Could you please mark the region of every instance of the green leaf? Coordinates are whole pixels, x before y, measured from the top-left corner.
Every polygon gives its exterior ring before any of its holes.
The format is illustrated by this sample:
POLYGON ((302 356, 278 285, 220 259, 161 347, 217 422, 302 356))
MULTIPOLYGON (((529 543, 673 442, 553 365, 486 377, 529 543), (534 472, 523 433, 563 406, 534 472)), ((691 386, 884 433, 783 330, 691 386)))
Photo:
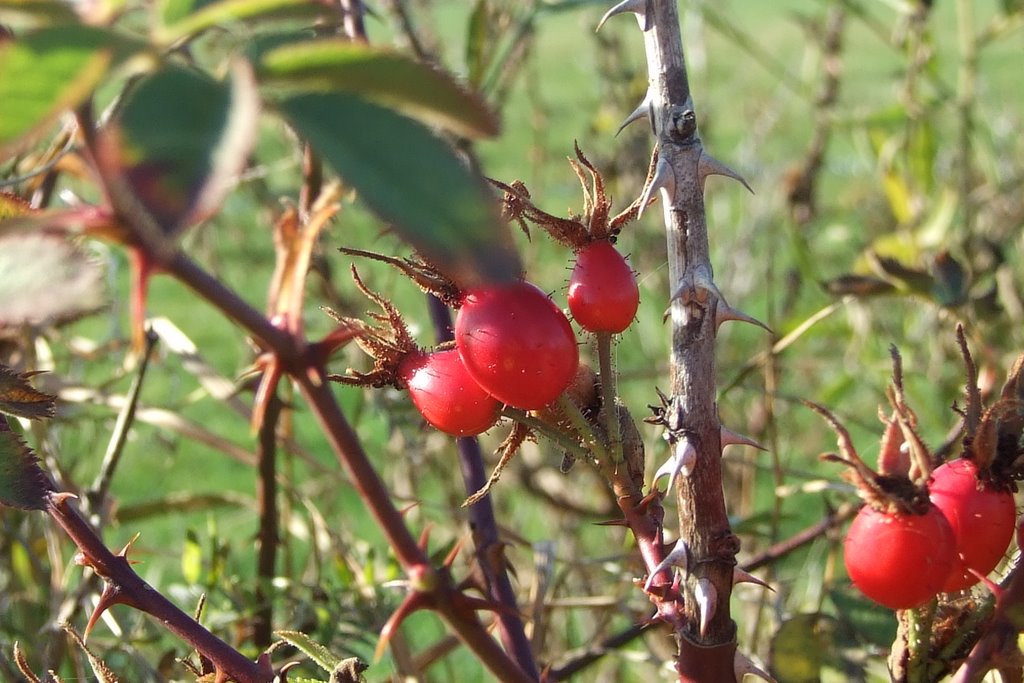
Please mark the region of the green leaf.
POLYGON ((328 3, 323 3, 312 0, 222 0, 218 2, 199 0, 169 0, 162 3, 160 17, 165 20, 164 25, 155 31, 155 40, 165 44, 175 43, 207 30, 242 21, 270 21, 279 22, 284 19, 297 19, 312 21, 320 18, 337 20, 336 10, 328 3))
POLYGON ((28 446, 11 430, 6 418, 0 415, 0 505, 27 510, 43 510, 46 506, 47 494, 54 490, 53 485, 38 464, 38 459, 28 446))
POLYGON ((0 23, 6 23, 16 19, 28 18, 36 23, 75 23, 78 19, 72 3, 60 0, 5 0, 0 6, 0 23))
POLYGON ((800 614, 783 621, 771 639, 771 674, 781 683, 819 683, 820 675, 827 656, 834 653, 835 646, 831 633, 836 627, 835 620, 828 616, 817 614, 800 614))
POLYGON ((275 635, 301 651, 328 673, 333 672, 342 662, 341 658, 334 655, 326 648, 301 632, 293 631, 275 631, 275 635))
POLYGON ((169 65, 141 79, 129 93, 117 116, 101 133, 99 162, 110 192, 119 208, 141 206, 155 221, 164 234, 171 235, 200 220, 216 209, 243 167, 255 139, 257 125, 258 99, 251 75, 240 61, 235 66, 229 82, 220 82, 199 71, 178 65, 169 65))
POLYGON ((492 57, 493 43, 489 41, 490 32, 488 30, 490 17, 489 6, 490 0, 477 0, 469 19, 467 30, 466 55, 466 60, 469 82, 477 88, 482 84, 492 57))
POLYGON ((283 86, 289 91, 349 91, 375 102, 395 109, 428 123, 444 127, 464 137, 476 138, 497 135, 499 128, 497 117, 478 96, 462 87, 448 74, 397 53, 339 39, 326 39, 281 47, 266 54, 259 69, 261 81, 283 86))
POLYGON ((198 584, 202 575, 202 547, 198 536, 194 530, 187 529, 185 539, 181 553, 181 567, 183 577, 187 584, 192 585, 198 584))
POLYGON ((428 259, 465 288, 486 280, 511 280, 520 274, 520 265, 507 228, 497 214, 497 200, 482 179, 469 171, 446 144, 417 122, 354 96, 340 93, 310 93, 287 98, 280 103, 280 109, 294 127, 382 219, 393 223, 397 232, 428 259))
POLYGON ((0 329, 17 329, 26 326, 57 325, 75 320, 98 310, 106 303, 105 276, 101 262, 84 250, 80 244, 64 236, 45 232, 7 234, 0 238, 0 329))
POLYGON ((39 29, 12 40, 0 41, 0 157, 27 139, 40 134, 62 113, 77 106, 88 98, 112 65, 140 47, 124 37, 101 28, 75 24, 67 24, 39 29))
POLYGON ((27 380, 36 373, 19 374, 5 365, 0 364, 0 413, 37 420, 52 417, 55 411, 55 396, 38 391, 27 380))

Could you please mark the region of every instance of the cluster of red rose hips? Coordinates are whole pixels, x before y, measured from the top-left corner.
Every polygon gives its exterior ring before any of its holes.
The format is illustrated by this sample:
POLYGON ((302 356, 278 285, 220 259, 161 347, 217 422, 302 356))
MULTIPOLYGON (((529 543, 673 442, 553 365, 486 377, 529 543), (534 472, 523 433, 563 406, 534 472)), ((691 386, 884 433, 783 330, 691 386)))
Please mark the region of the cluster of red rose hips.
POLYGON ((968 459, 958 459, 939 466, 932 474, 929 486, 929 501, 922 513, 887 511, 867 505, 859 511, 845 539, 844 554, 848 574, 856 587, 869 598, 892 609, 909 609, 923 604, 939 593, 953 593, 971 587, 996 567, 1006 552, 1014 531, 1016 512, 1013 497, 1009 490, 978 479, 978 467, 968 459))
MULTIPOLYGON (((343 382, 377 385, 393 384, 408 391, 414 405, 426 421, 440 431, 456 436, 476 436, 496 424, 503 406, 539 412, 557 400, 576 378, 580 360, 577 339, 567 316, 544 291, 524 279, 461 290, 425 262, 409 259, 402 261, 345 248, 345 252, 388 261, 457 310, 454 327, 454 343, 426 351, 416 346, 390 303, 365 289, 357 277, 359 285, 387 314, 373 316, 391 329, 362 339, 361 344, 378 362, 373 372, 334 377, 343 382)), ((605 196, 599 175, 577 149, 580 164, 570 161, 583 182, 582 166, 591 171, 594 185, 592 193, 584 183, 585 211, 581 217, 557 218, 536 209, 523 185, 494 183, 505 190, 505 215, 525 226, 524 218, 548 231, 556 240, 572 248, 576 259, 568 282, 567 305, 573 319, 586 332, 618 335, 630 326, 639 306, 639 291, 634 272, 613 243, 620 226, 635 216, 635 207, 613 218, 609 216, 610 202, 605 196)))
MULTIPOLYGON (((484 433, 497 421, 502 404, 526 410, 540 410, 556 400, 575 378, 579 361, 577 339, 565 314, 541 289, 523 279, 514 282, 471 289, 464 294, 455 319, 455 348, 410 353, 399 363, 398 376, 423 418, 437 429, 459 437, 484 433)), ((640 300, 635 277, 624 257, 607 240, 592 244, 580 252, 569 280, 568 303, 572 316, 583 329, 591 332, 620 333, 632 323, 640 300)))
POLYGON ((982 410, 980 394, 974 386, 974 367, 961 328, 958 335, 970 379, 967 392, 968 406, 962 411, 964 456, 933 468, 934 459, 916 433, 916 417, 904 399, 899 355, 893 348, 894 380, 889 396, 893 410, 882 443, 877 473, 859 458, 846 431, 826 409, 810 404, 829 421, 838 434, 841 455, 831 454, 824 457, 847 465, 846 474, 866 501, 848 530, 844 545, 845 566, 853 583, 866 597, 894 610, 918 607, 940 594, 958 593, 976 584, 996 568, 1006 554, 1015 530, 1016 508, 1012 493, 1022 476, 1022 407, 1024 355, 1012 372, 1000 398, 987 410, 982 410))

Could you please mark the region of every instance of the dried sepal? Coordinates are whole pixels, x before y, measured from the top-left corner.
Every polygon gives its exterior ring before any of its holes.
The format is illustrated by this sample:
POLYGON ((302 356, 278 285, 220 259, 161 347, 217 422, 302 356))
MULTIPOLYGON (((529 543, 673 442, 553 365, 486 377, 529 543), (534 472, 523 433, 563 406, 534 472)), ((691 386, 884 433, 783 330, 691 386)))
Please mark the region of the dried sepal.
POLYGON ((499 445, 497 451, 500 455, 498 462, 484 486, 470 496, 462 503, 462 507, 468 507, 474 505, 487 495, 500 478, 504 469, 518 451, 524 442, 533 436, 532 431, 522 423, 515 422, 511 431, 504 441, 499 445))
POLYGON ((86 645, 83 637, 78 634, 69 624, 62 624, 63 628, 77 645, 85 654, 93 671, 97 678, 97 683, 119 683, 119 679, 100 658, 95 655, 86 645))
POLYGON ((366 258, 388 264, 396 268, 417 285, 423 291, 435 295, 449 307, 456 308, 460 306, 463 296, 463 290, 453 281, 444 275, 434 266, 420 257, 397 258, 364 250, 345 247, 340 247, 339 251, 344 254, 366 258))
MULTIPOLYGON (((978 383, 978 375, 977 368, 968 346, 964 329, 962 324, 958 323, 956 329, 957 342, 960 349, 966 372, 964 419, 965 436, 973 437, 979 427, 983 408, 981 395, 978 383)), ((1010 379, 1003 389, 1005 399, 1007 389, 1010 385, 1010 379)), ((1016 369, 1024 359, 1023 354, 1015 365, 1016 369)), ((1010 377, 1014 377, 1015 373, 1011 370, 1010 377)))
POLYGON ((18 642, 16 640, 13 647, 13 656, 14 662, 21 674, 25 676, 29 683, 43 683, 33 671, 26 660, 18 642))

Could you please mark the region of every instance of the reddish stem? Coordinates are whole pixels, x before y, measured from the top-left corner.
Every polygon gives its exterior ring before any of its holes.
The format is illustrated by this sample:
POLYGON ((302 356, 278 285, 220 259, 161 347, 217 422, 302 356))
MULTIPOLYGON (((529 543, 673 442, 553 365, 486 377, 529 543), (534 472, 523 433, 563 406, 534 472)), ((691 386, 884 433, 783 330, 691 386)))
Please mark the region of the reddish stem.
POLYGON ((238 683, 269 683, 274 677, 269 665, 263 666, 249 660, 236 650, 213 634, 173 604, 135 573, 126 559, 111 552, 88 523, 70 504, 66 494, 50 494, 48 501, 47 511, 78 547, 96 573, 121 590, 126 597, 125 602, 155 618, 170 631, 207 657, 218 669, 238 683))

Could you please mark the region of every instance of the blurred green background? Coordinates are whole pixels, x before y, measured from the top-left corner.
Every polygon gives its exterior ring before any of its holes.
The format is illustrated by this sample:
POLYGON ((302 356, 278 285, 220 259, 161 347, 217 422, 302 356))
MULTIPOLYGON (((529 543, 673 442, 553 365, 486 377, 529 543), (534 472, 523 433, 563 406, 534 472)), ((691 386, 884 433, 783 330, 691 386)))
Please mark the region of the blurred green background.
MULTIPOLYGON (((730 303, 770 325, 775 335, 739 323, 723 326, 718 346, 719 409, 725 424, 766 444, 768 453, 733 447, 726 452, 727 500, 743 545, 741 563, 855 498, 833 465, 819 463, 817 455, 834 447, 834 436, 799 400, 810 399, 834 409, 869 462, 876 453, 893 343, 902 351, 908 395, 926 442, 936 448, 952 429, 965 378, 953 330, 962 321, 988 387, 997 387, 1022 345, 1023 93, 1019 74, 1024 18, 1020 3, 964 0, 923 4, 862 0, 680 2, 687 63, 704 146, 750 181, 754 195, 728 179, 712 178, 706 188, 715 281, 730 303)), ((485 93, 502 114, 502 135, 474 147, 486 176, 525 182, 537 204, 557 216, 582 209, 579 185, 567 162, 575 140, 606 178, 618 208, 639 194, 653 141, 643 121, 614 133, 647 88, 642 38, 631 16, 616 18, 594 33, 605 7, 593 2, 403 2, 415 31, 441 64, 468 79, 468 48, 493 49, 498 66, 485 93), (483 7, 493 11, 495 36, 474 44, 470 18, 483 7)), ((115 523, 104 532, 110 546, 120 546, 138 532, 137 571, 187 610, 206 592, 209 625, 243 643, 254 590, 255 472, 251 466, 144 414, 133 430, 112 489, 115 523)), ((609 495, 600 479, 582 465, 560 475, 561 453, 543 441, 527 445, 492 494, 524 604, 545 603, 546 631, 539 657, 554 662, 645 617, 650 605, 629 579, 642 574, 629 539, 619 530, 593 525, 611 514, 609 495)), ((402 594, 381 585, 401 573, 298 399, 288 417, 297 447, 282 463, 283 543, 275 603, 278 628, 304 630, 340 653, 372 658, 376 632, 402 594)), ((884 649, 896 629, 892 614, 859 598, 842 575, 841 534, 832 532, 760 571, 776 592, 740 586, 732 603, 742 649, 770 663, 780 681, 884 680, 884 649)), ((425 429, 402 393, 338 387, 347 414, 400 502, 417 503, 405 516, 412 529, 433 525, 433 546, 443 550, 468 531, 453 441, 425 429)), ((302 178, 294 139, 269 117, 248 172, 213 221, 187 238, 189 252, 257 307, 263 309, 273 262, 271 225, 284 197, 295 201, 302 178)), ((615 345, 622 397, 638 420, 668 384, 668 327, 661 322, 669 291, 659 205, 618 238, 638 274, 643 302, 635 324, 615 345)), ((46 620, 39 610, 78 582, 68 543, 40 529, 41 521, 5 510, 0 587, 7 595, 0 644, 5 658, 15 640, 33 644, 46 620)), ((126 261, 117 248, 93 246, 109 267, 110 308, 35 341, 36 355, 62 379, 115 396, 126 391, 133 373, 127 358, 126 261)), ((306 319, 311 338, 331 327, 319 304, 357 315, 372 307, 351 283, 341 245, 406 256, 407 248, 350 200, 324 236, 306 319)), ((246 417, 203 390, 190 366, 161 346, 142 391, 142 403, 193 422, 243 452, 255 448, 246 417)), ((233 381, 243 376, 255 356, 238 329, 170 278, 155 278, 147 311, 178 326, 218 374, 233 381)), ((59 462, 69 481, 87 484, 98 470, 116 413, 98 400, 63 404, 57 422, 39 429, 39 451, 59 462)), ((128 681, 176 679, 168 659, 184 650, 140 616, 117 608, 89 640, 128 681)), ((608 656, 577 679, 628 682, 672 678, 661 662, 674 646, 664 635, 649 635, 608 656)), ((515 232, 530 278, 563 305, 570 255, 536 230, 530 238, 515 232)), ((369 286, 392 297, 425 347, 433 343, 424 301, 416 288, 379 263, 357 263, 369 286)), ((368 671, 369 681, 396 680, 411 656, 444 636, 433 615, 410 618, 393 653, 368 671)), ((486 681, 474 660, 456 649, 417 681, 486 681)), ((407 43, 387 2, 366 25, 373 43, 407 43)), ((240 26, 194 46, 214 54, 251 38, 240 26)), ((659 430, 642 425, 651 473, 667 455, 659 430)), ((348 348, 331 369, 367 368, 365 355, 348 348)), ((483 439, 485 453, 496 447, 508 427, 497 427, 483 439)))

